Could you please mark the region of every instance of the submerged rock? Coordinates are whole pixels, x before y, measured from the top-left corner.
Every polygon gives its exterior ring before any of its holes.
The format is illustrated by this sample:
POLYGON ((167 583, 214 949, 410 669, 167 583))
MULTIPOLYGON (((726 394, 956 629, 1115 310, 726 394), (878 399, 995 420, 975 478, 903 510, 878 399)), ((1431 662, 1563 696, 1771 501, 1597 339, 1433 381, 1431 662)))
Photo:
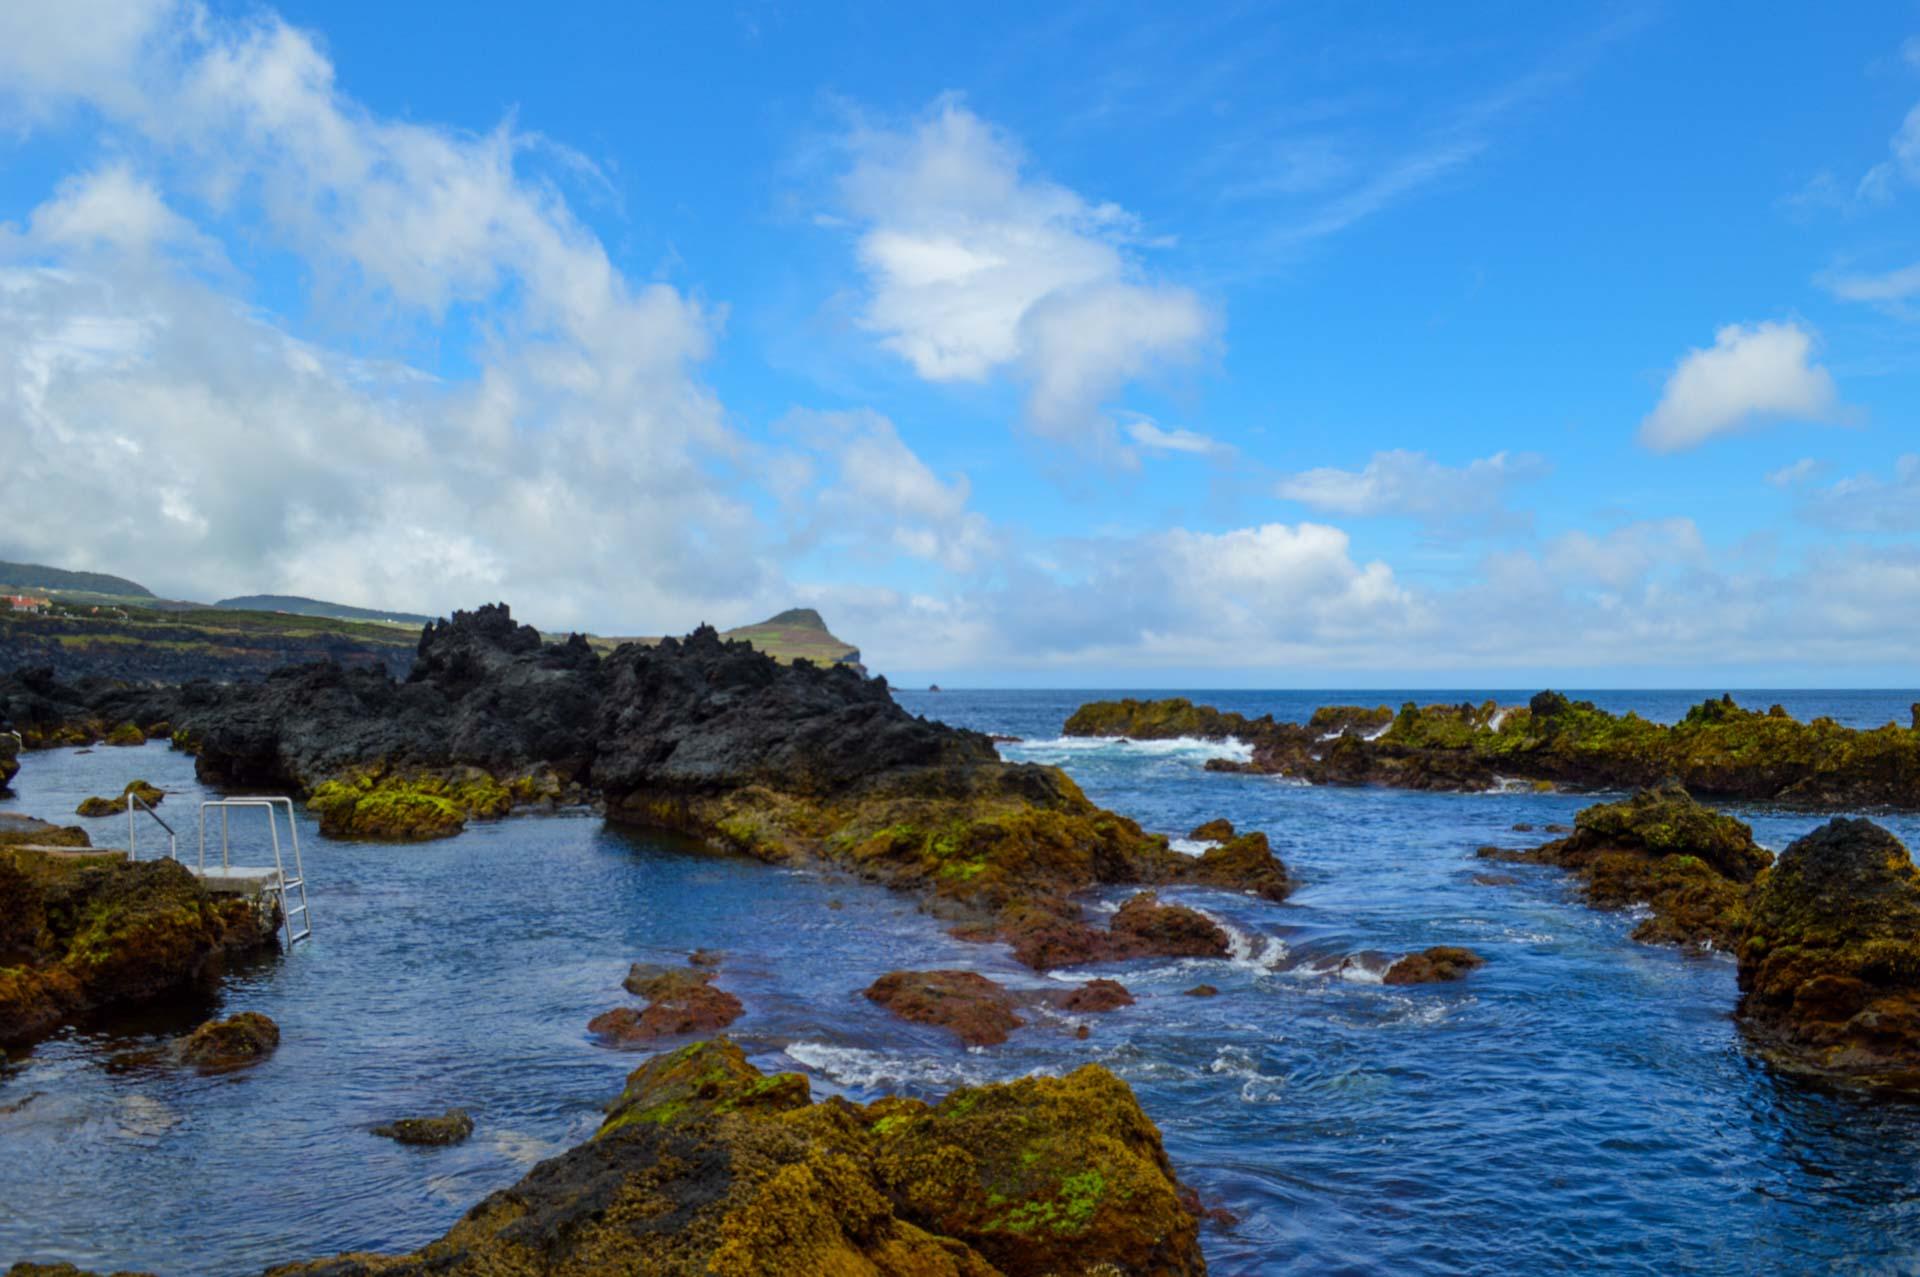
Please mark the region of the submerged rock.
POLYGON ((1219 994, 1219 989, 1213 985, 1204 983, 1192 987, 1184 991, 1184 996, 1197 997, 1213 997, 1219 994))
POLYGON ((1773 1063, 1785 1069, 1851 1085, 1906 1091, 1920 1090, 1920 877, 1906 848, 1887 831, 1864 819, 1836 819, 1791 844, 1756 885, 1738 955, 1741 998, 1736 1016, 1743 1029, 1773 1063))
POLYGON ((1523 853, 1487 847, 1479 853, 1486 858, 1556 865, 1577 874, 1589 902, 1602 907, 1647 906, 1651 914, 1634 929, 1633 938, 1649 943, 1674 943, 1732 948, 1745 927, 1748 886, 1772 858, 1754 842, 1748 825, 1699 804, 1677 783, 1638 792, 1626 801, 1589 807, 1578 813, 1572 835, 1523 853))
POLYGON ((481 1202, 441 1240, 402 1258, 355 1255, 275 1268, 275 1277, 502 1277, 538 1274, 885 1274, 894 1277, 992 1277, 996 1274, 1149 1273, 1178 1277, 1205 1272, 1196 1230, 1155 1130, 1124 1083, 1094 1065, 1070 1075, 955 1091, 938 1105, 888 1098, 863 1106, 836 1099, 813 1104, 806 1079, 796 1074, 762 1075, 724 1038, 655 1057, 635 1071, 595 1139, 538 1166, 518 1184, 481 1202))
POLYGON ((1383 983, 1393 985, 1456 981, 1463 978, 1474 969, 1484 964, 1485 960, 1471 950, 1453 946, 1434 946, 1418 953, 1408 954, 1392 964, 1384 974, 1383 983))
POLYGON ((975 972, 960 970, 936 970, 921 972, 895 971, 882 976, 864 991, 864 996, 904 1020, 947 1028, 969 1046, 997 1045, 1006 1041, 1009 1033, 1027 1022, 1015 1013, 1015 997, 1003 986, 975 972))
POLYGON ((473 1134, 474 1123, 470 1115, 463 1109, 455 1108, 438 1117, 403 1118, 372 1129, 372 1134, 404 1144, 431 1146, 446 1146, 463 1142, 473 1134))
POLYGON ((1094 979, 1066 993, 1059 998, 1057 1004, 1063 1010, 1078 1013, 1103 1013, 1135 1004, 1135 999, 1123 984, 1109 979, 1094 979))
POLYGON ((615 1008, 589 1022, 589 1031, 609 1042, 620 1045, 646 1044, 667 1037, 710 1032, 728 1026, 745 1011, 736 995, 713 986, 714 972, 709 969, 634 963, 622 985, 630 992, 648 1000, 644 1008, 615 1008))
POLYGON ((179 1045, 180 1060, 205 1072, 228 1071, 257 1063, 273 1053, 280 1041, 280 1030, 271 1018, 256 1012, 242 1012, 223 1020, 210 1021, 199 1026, 179 1045))
POLYGON ((77 806, 75 814, 85 818, 92 818, 125 813, 129 805, 129 796, 136 797, 149 808, 157 806, 164 800, 165 792, 141 778, 128 783, 118 797, 110 799, 96 796, 86 798, 77 806))

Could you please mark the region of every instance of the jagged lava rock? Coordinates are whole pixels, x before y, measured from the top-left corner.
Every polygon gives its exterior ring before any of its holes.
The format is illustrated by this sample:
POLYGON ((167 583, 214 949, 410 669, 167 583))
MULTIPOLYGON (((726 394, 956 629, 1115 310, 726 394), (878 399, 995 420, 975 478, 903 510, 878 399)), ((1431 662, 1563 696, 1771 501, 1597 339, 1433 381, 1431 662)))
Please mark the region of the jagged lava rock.
POLYGON ((1870 820, 1836 819, 1791 844, 1757 883, 1749 909, 1748 925, 1738 949, 1740 1000, 1736 1019, 1771 1061, 1785 1069, 1850 1085, 1910 1092, 1920 1090, 1920 877, 1905 846, 1870 820))
POLYGON ((622 984, 629 992, 648 1000, 644 1008, 617 1008, 596 1017, 588 1025, 589 1031, 611 1043, 625 1045, 649 1043, 663 1037, 711 1032, 729 1025, 745 1011, 736 995, 713 986, 714 972, 710 969, 634 963, 622 984))

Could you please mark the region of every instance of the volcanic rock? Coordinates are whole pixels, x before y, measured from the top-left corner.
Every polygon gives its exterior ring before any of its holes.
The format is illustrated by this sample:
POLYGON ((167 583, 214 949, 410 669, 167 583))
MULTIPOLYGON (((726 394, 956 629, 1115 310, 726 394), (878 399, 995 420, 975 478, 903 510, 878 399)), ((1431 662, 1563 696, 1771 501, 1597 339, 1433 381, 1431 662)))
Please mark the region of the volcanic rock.
POLYGON ((1791 844, 1755 887, 1738 953, 1741 999, 1736 1016, 1743 1029, 1773 1063, 1789 1071, 1874 1089, 1920 1091, 1920 876, 1903 844, 1879 826, 1863 819, 1836 819, 1791 844))
POLYGON ((975 972, 960 970, 939 970, 920 972, 895 971, 881 977, 865 990, 864 996, 909 1022, 936 1025, 950 1030, 969 1046, 996 1045, 1005 1042, 1010 1031, 1026 1023, 1014 1012, 1015 998, 1005 987, 975 972))
POLYGON ((1470 971, 1484 964, 1484 959, 1470 950, 1452 946, 1434 946, 1420 952, 1404 956, 1387 969, 1382 982, 1388 985, 1401 985, 1453 981, 1464 978, 1470 971))
POLYGON ((372 1134, 409 1145, 443 1146, 461 1143, 470 1137, 474 1129, 474 1121, 464 1109, 455 1108, 438 1117, 403 1118, 372 1129, 372 1134))
POLYGON ((255 1064, 272 1054, 277 1047, 281 1036, 277 1024, 265 1015, 251 1011, 239 1013, 224 1020, 210 1021, 199 1026, 179 1046, 179 1059, 206 1072, 223 1072, 255 1064))

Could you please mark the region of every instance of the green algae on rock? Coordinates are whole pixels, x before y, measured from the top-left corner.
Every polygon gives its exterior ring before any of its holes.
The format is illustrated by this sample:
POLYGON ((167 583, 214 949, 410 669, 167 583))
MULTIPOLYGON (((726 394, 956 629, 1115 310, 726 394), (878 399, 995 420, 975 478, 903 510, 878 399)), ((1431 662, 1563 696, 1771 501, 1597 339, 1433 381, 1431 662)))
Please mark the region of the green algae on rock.
POLYGON ((319 819, 323 835, 390 841, 422 841, 458 835, 469 818, 486 819, 506 815, 514 802, 509 788, 479 768, 464 768, 396 775, 376 768, 322 782, 313 788, 306 805, 319 819))
POLYGON ((248 1011, 220 1020, 207 1022, 196 1028, 179 1046, 179 1059, 205 1072, 226 1072, 255 1064, 271 1055, 280 1043, 279 1025, 264 1014, 248 1011))
POLYGON ((1432 946, 1425 950, 1404 956, 1392 964, 1383 975, 1383 983, 1390 985, 1404 985, 1462 980, 1471 971, 1483 965, 1486 961, 1473 951, 1455 946, 1432 946))
POLYGON ((1065 725, 1066 735, 1192 736, 1238 739, 1253 747, 1251 761, 1211 760, 1209 770, 1279 773, 1323 784, 1373 784, 1420 789, 1480 789, 1502 778, 1578 788, 1636 788, 1676 778, 1696 794, 1721 798, 1778 802, 1820 808, 1872 806, 1920 808, 1920 733, 1893 723, 1873 730, 1846 729, 1827 717, 1801 723, 1775 708, 1763 713, 1741 708, 1728 696, 1702 702, 1671 727, 1547 691, 1520 707, 1494 703, 1420 706, 1409 702, 1388 719, 1380 708, 1325 707, 1306 725, 1220 712, 1185 700, 1096 702, 1080 707, 1065 725))
POLYGON ((404 1144, 424 1146, 446 1146, 464 1142, 474 1131, 474 1121, 464 1109, 455 1108, 438 1117, 403 1118, 372 1129, 372 1134, 404 1144))
POLYGON ((112 728, 104 738, 104 745, 119 747, 135 747, 144 745, 147 739, 146 735, 138 725, 130 722, 123 722, 112 728))
POLYGON ((10 918, 0 972, 0 1045, 34 1041, 71 1016, 109 1006, 149 1001, 183 991, 216 974, 228 959, 274 945, 276 919, 244 900, 215 898, 176 860, 128 862, 117 853, 93 855, 0 848, 0 890, 10 918))
POLYGON ((594 1139, 538 1166, 519 1183, 482 1201, 441 1239, 407 1256, 350 1255, 274 1268, 271 1277, 577 1277, 614 1272, 654 1277, 692 1273, 772 1277, 994 1277, 1001 1274, 1203 1274, 1196 1219, 1185 1208, 1157 1132, 1125 1084, 1095 1065, 1061 1078, 1037 1078, 957 1091, 937 1105, 893 1098, 861 1106, 837 1098, 815 1103, 801 1074, 761 1075, 727 1039, 715 1039, 658 1056, 637 1068, 594 1139))
POLYGON ((1836 819, 1789 845, 1754 887, 1746 930, 1738 947, 1740 1001, 1736 1016, 1743 1030, 1771 1062, 1787 1071, 1850 1086, 1906 1092, 1920 1091, 1920 876, 1905 846, 1881 827, 1863 819, 1836 819))
POLYGON ((143 779, 137 779, 127 784, 120 795, 111 799, 95 796, 84 799, 77 807, 75 814, 84 818, 97 818, 126 812, 130 801, 129 796, 136 797, 149 808, 159 805, 164 800, 165 792, 143 779))
POLYGON ((1601 907, 1645 906, 1651 911, 1632 933, 1637 941, 1734 949, 1745 927, 1749 885, 1771 861, 1770 854, 1755 844, 1748 825, 1696 802, 1683 786, 1670 783, 1636 793, 1625 801, 1585 807, 1576 817, 1573 834, 1526 852, 1483 847, 1479 855, 1490 859, 1557 865, 1579 876, 1587 901, 1601 907))

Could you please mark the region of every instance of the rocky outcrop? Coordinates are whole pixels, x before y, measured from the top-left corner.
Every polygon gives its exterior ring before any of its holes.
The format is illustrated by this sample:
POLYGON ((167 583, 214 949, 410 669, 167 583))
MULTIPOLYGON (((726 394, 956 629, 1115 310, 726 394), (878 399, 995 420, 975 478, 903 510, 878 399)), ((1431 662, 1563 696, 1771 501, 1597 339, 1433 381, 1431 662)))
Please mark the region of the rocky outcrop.
POLYGON ((936 1105, 892 1098, 863 1106, 836 1099, 813 1104, 804 1076, 762 1076, 731 1043, 719 1039, 656 1057, 637 1069, 595 1139, 535 1168, 520 1183, 481 1202, 442 1239, 407 1257, 355 1255, 273 1269, 274 1277, 462 1277, 601 1272, 660 1275, 687 1273, 872 1274, 893 1277, 991 1277, 995 1274, 1148 1273, 1177 1277, 1205 1272, 1196 1231, 1156 1132, 1123 1083, 1095 1065, 1070 1075, 958 1090, 936 1105))
POLYGON ((1484 964, 1485 960, 1471 950, 1454 946, 1434 946, 1420 952, 1406 955, 1394 962, 1383 975, 1383 984, 1394 986, 1462 980, 1473 970, 1484 964))
POLYGON ((1123 904, 1103 931, 1088 924, 1073 905, 1051 898, 1014 905, 1003 913, 996 928, 956 928, 954 935, 967 940, 1005 939, 1011 946, 1014 958, 1037 971, 1101 962, 1122 961, 1146 957, 1226 957, 1232 948, 1226 932, 1204 914, 1187 906, 1163 903, 1155 892, 1140 892, 1123 904))
POLYGON ((193 1066, 204 1072, 226 1072, 256 1064, 271 1055, 280 1043, 280 1030, 272 1019, 258 1012, 242 1012, 225 1019, 204 1023, 194 1030, 179 1046, 178 1053, 182 1062, 193 1066))
POLYGON ((403 1118, 372 1128, 372 1134, 404 1144, 423 1146, 445 1146, 462 1143, 472 1135, 474 1128, 473 1118, 464 1110, 455 1108, 440 1116, 403 1118))
POLYGON ((10 812, 0 812, 0 849, 15 847, 82 849, 91 847, 90 837, 83 828, 76 826, 56 826, 46 821, 10 812))
POLYGON ((1646 906, 1650 912, 1632 934, 1638 941, 1733 949, 1745 927, 1749 885, 1771 861, 1771 855, 1754 843, 1749 826, 1697 803, 1683 786, 1668 784, 1637 793, 1625 801, 1588 807, 1577 814, 1573 834, 1523 853, 1484 847, 1480 856, 1508 861, 1553 864, 1576 874, 1590 903, 1603 907, 1646 906))
POLYGON ((1920 877, 1906 848, 1883 828, 1863 819, 1836 819, 1791 844, 1756 884, 1738 954, 1741 997, 1736 1017, 1749 1039, 1779 1068, 1844 1085, 1909 1092, 1920 1091, 1920 877))
POLYGON ((1213 760, 1209 769, 1289 775, 1318 784, 1457 790, 1484 789, 1504 779, 1572 789, 1633 789, 1675 777, 1695 794, 1718 799, 1774 802, 1815 808, 1920 807, 1920 733, 1894 724, 1863 732, 1822 717, 1798 723, 1777 706, 1764 713, 1741 708, 1728 697, 1704 702, 1671 727, 1631 714, 1615 715, 1548 690, 1526 704, 1404 705, 1398 712, 1352 707, 1325 707, 1306 725, 1225 713, 1184 700, 1094 702, 1077 710, 1064 727, 1068 735, 1191 736, 1238 739, 1254 747, 1251 761, 1213 760))
POLYGON ((131 863, 119 857, 0 849, 0 902, 7 922, 0 929, 8 952, 0 953, 0 1045, 29 1043, 72 1016, 108 1007, 152 1001, 184 992, 216 975, 230 959, 274 945, 276 917, 263 914, 247 901, 211 897, 186 869, 172 859, 131 863))
POLYGON ((20 770, 19 754, 21 749, 21 740, 11 730, 0 731, 0 795, 9 792, 10 783, 20 770))

